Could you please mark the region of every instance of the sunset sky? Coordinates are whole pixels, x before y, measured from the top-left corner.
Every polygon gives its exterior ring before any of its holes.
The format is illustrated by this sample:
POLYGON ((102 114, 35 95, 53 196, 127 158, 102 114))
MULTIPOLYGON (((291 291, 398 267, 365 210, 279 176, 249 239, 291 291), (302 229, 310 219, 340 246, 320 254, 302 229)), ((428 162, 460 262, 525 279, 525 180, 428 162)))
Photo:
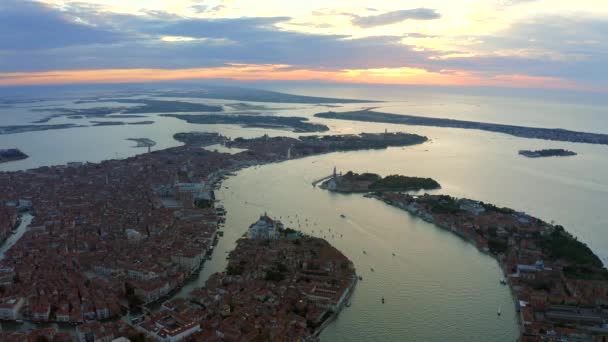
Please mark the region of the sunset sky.
POLYGON ((411 0, 342 1, 214 0, 128 0, 0 0, 0 85, 42 84, 57 83, 135 82, 204 79, 325 81, 331 82, 522 87, 608 91, 608 6, 605 0, 411 0))

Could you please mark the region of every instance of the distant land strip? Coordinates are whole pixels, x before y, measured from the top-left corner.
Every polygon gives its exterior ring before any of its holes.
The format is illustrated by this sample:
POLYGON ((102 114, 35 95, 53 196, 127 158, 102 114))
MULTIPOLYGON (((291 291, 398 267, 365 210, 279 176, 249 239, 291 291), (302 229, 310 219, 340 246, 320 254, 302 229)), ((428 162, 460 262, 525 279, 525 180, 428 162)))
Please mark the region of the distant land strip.
POLYGON ((194 124, 233 124, 240 125, 247 127, 294 130, 294 132, 322 132, 329 131, 329 127, 325 125, 308 122, 308 118, 299 117, 265 116, 237 115, 191 115, 169 114, 163 114, 160 116, 176 118, 194 124))
POLYGON ((258 89, 234 87, 216 86, 209 86, 194 90, 184 90, 162 91, 153 94, 158 97, 169 97, 173 98, 177 97, 204 98, 256 102, 281 103, 308 104, 335 104, 358 103, 374 103, 383 101, 352 99, 347 99, 309 96, 297 95, 279 92, 258 89))
POLYGON ((432 118, 408 115, 393 114, 378 112, 370 110, 358 110, 360 111, 338 112, 327 112, 315 114, 315 117, 331 119, 383 123, 453 128, 474 129, 502 133, 514 136, 525 138, 572 142, 594 144, 608 145, 608 134, 579 132, 556 128, 540 128, 509 125, 488 123, 439 118, 432 118))
POLYGON ((40 131, 60 129, 64 129, 82 127, 87 127, 87 126, 71 124, 55 124, 53 125, 18 125, 4 126, 0 126, 0 135, 10 134, 14 134, 28 132, 40 131))

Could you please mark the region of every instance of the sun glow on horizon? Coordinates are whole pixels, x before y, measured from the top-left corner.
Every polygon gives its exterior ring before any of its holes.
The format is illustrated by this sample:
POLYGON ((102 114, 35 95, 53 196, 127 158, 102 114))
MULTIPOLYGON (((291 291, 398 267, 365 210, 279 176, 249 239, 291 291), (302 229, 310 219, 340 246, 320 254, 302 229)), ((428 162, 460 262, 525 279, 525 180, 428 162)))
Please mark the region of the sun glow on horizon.
POLYGON ((469 86, 480 85, 525 88, 541 88, 585 90, 583 86, 569 80, 550 77, 541 77, 525 75, 497 75, 490 77, 464 70, 449 70, 431 71, 419 68, 385 68, 363 69, 325 70, 306 69, 282 64, 229 64, 224 66, 202 68, 168 69, 145 68, 125 69, 56 70, 52 71, 0 73, 0 86, 69 84, 106 83, 136 83, 169 81, 225 79, 240 81, 312 81, 348 83, 406 85, 469 86))

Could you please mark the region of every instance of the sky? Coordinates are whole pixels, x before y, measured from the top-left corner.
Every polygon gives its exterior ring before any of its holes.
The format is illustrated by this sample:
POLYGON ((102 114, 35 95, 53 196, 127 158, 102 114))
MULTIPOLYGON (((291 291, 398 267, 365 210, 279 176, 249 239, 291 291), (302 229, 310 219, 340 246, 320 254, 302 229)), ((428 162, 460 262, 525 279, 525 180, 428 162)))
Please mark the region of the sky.
POLYGON ((561 89, 608 92, 608 6, 605 0, 349 0, 310 0, 304 1, 254 0, 76 0, 0 0, 0 85, 107 83, 224 79, 253 81, 278 80, 454 86, 480 86, 561 89))

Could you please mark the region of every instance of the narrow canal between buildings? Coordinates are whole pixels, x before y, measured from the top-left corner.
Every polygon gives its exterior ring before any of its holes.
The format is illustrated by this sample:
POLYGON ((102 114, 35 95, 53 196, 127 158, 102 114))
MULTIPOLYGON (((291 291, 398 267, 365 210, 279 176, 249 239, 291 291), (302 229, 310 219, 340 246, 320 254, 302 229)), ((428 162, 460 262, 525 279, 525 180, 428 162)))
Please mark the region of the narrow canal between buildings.
POLYGON ((21 221, 19 225, 12 233, 3 243, 0 248, 0 260, 4 259, 6 253, 23 235, 26 231, 28 226, 31 222, 33 218, 32 214, 26 213, 21 216, 21 221))

